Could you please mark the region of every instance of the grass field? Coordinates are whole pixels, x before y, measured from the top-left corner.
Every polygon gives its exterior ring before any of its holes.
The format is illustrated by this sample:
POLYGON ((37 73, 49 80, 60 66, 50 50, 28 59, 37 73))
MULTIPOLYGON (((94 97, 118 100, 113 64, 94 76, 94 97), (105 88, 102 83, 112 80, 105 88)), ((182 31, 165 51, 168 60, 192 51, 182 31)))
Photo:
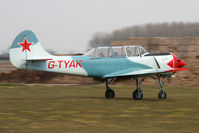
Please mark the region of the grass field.
POLYGON ((167 87, 166 90, 168 98, 167 100, 160 100, 156 97, 159 91, 156 87, 142 87, 144 92, 144 96, 143 100, 138 101, 131 99, 131 93, 135 88, 128 86, 112 86, 116 93, 116 99, 105 99, 104 96, 105 87, 100 85, 94 86, 29 86, 17 84, 0 84, 0 133, 77 133, 118 133, 122 132, 129 133, 137 132, 152 133, 172 133, 176 132, 183 133, 195 133, 199 132, 199 87, 167 87))

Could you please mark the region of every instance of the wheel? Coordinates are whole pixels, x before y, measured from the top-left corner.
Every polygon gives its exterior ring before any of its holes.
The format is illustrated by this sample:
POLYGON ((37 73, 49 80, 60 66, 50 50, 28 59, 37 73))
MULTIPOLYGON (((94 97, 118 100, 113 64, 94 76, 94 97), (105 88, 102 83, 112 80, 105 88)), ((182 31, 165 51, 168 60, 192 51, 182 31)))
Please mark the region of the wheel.
POLYGON ((158 94, 159 99, 166 99, 167 97, 166 91, 165 93, 162 89, 159 93, 159 96, 158 94))
POLYGON ((135 100, 141 100, 143 98, 143 94, 142 90, 140 90, 136 89, 133 93, 132 95, 135 100))
POLYGON ((108 89, 105 93, 105 97, 108 98, 114 98, 115 94, 115 93, 112 89, 108 89))

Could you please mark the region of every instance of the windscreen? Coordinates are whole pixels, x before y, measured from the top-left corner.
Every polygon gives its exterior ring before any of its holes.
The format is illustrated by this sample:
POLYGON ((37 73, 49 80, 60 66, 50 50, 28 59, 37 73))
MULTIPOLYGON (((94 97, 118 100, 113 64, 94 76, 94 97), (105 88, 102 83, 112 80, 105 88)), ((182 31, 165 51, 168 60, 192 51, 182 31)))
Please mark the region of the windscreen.
POLYGON ((97 48, 94 48, 90 50, 83 55, 94 57, 99 57, 98 51, 97 48))

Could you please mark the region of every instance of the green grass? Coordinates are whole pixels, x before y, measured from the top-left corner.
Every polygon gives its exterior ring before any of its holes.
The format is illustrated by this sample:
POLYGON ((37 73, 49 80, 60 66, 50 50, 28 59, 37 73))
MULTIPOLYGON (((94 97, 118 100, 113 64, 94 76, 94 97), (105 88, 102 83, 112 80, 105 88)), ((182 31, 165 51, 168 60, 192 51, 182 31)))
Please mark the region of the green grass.
POLYGON ((182 133, 187 133, 191 132, 194 133, 199 131, 199 87, 165 87, 168 96, 167 100, 159 100, 157 97, 159 90, 155 87, 142 86, 144 93, 143 100, 138 101, 131 99, 132 91, 136 88, 128 86, 116 86, 112 87, 115 91, 116 95, 116 99, 104 99, 104 93, 105 89, 104 86, 37 86, 31 86, 12 84, 13 85, 1 84, 0 87, 0 133, 69 133, 118 133, 122 132, 129 133, 135 132, 154 133, 173 133, 177 132, 182 133))

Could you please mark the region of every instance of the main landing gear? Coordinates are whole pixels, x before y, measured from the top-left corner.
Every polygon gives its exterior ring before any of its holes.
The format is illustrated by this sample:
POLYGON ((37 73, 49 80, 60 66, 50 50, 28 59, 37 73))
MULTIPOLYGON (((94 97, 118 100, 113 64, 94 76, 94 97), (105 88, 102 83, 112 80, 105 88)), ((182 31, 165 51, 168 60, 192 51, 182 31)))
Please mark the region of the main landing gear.
MULTIPOLYGON (((140 89, 140 84, 137 76, 135 79, 136 80, 136 84, 137 88, 132 94, 133 99, 137 100, 141 100, 143 97, 143 93, 141 87, 140 89)), ((141 80, 141 82, 142 82, 142 81, 141 80)))
MULTIPOLYGON (((115 93, 109 86, 110 82, 109 84, 108 80, 107 78, 105 82, 106 84, 106 88, 105 97, 109 99, 111 99, 115 97, 115 93)), ((111 81, 112 83, 112 80, 111 81)))

